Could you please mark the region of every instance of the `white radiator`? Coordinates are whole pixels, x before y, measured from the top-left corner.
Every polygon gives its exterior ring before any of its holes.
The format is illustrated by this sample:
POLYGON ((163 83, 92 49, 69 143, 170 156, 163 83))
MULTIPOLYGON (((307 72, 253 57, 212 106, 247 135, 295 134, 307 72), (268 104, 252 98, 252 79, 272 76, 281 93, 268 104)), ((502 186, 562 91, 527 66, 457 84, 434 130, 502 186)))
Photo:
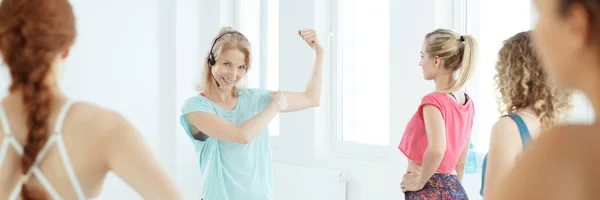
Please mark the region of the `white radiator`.
POLYGON ((312 167, 278 163, 274 163, 275 195, 275 200, 347 200, 346 195, 346 181, 345 174, 337 170, 323 169, 312 167))

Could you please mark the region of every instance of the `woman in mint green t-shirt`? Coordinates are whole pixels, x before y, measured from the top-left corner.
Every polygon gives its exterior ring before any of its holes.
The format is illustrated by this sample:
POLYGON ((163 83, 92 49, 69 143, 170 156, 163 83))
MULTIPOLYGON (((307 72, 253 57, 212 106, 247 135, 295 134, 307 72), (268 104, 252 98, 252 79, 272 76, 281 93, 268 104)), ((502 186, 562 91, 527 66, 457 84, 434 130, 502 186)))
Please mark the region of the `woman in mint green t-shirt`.
POLYGON ((213 41, 210 51, 207 57, 201 84, 199 88, 200 95, 187 99, 182 108, 181 123, 195 145, 196 151, 200 153, 199 160, 201 171, 201 186, 204 200, 274 200, 272 164, 269 136, 267 132, 267 124, 280 112, 290 112, 318 106, 320 102, 322 65, 324 51, 314 30, 306 29, 297 32, 316 52, 316 58, 311 78, 304 92, 289 92, 285 91, 273 92, 263 89, 241 89, 237 85, 250 69, 251 58, 250 43, 244 35, 228 27, 224 27, 213 41))

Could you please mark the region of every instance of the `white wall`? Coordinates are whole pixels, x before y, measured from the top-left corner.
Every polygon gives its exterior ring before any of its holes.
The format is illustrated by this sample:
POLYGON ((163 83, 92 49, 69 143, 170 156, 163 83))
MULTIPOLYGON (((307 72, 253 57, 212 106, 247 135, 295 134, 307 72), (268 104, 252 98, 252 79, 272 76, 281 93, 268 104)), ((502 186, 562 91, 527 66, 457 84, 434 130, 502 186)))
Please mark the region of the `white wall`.
MULTIPOLYGON (((172 133, 176 125, 173 120, 175 114, 171 112, 175 108, 174 91, 175 84, 174 57, 174 26, 173 7, 170 1, 158 0, 98 1, 78 0, 72 2, 77 19, 78 38, 67 66, 63 87, 66 93, 74 99, 92 102, 119 111, 141 131, 157 155, 160 155, 163 162, 167 167, 174 155, 164 155, 170 151, 162 144, 168 144, 172 137, 164 137, 172 133)), ((106 183, 101 197, 105 199, 133 199, 140 197, 118 178, 114 176, 110 176, 106 183)))
MULTIPOLYGON (((176 18, 177 18, 176 33, 177 54, 175 67, 177 75, 176 95, 178 108, 175 112, 179 117, 181 105, 186 99, 195 94, 194 89, 194 85, 200 74, 204 61, 204 57, 209 51, 211 40, 219 29, 218 21, 219 17, 218 15, 219 5, 217 1, 199 0, 178 0, 176 18)), ((181 189, 184 193, 186 199, 199 199, 201 194, 199 177, 200 175, 198 157, 191 142, 185 133, 182 127, 178 125, 176 133, 177 161, 177 172, 176 179, 181 189)), ((177 117, 177 123, 179 124, 179 120, 177 117)))

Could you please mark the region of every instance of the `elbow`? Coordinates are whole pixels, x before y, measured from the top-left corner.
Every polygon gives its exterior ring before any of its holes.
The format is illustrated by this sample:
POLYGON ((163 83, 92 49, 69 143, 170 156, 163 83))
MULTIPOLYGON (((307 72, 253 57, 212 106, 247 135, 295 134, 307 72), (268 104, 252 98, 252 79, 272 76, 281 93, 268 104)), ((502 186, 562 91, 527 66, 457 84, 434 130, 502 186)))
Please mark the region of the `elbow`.
POLYGON ((464 172, 465 166, 464 164, 458 164, 456 167, 457 172, 460 173, 464 172))
POLYGON ((241 137, 238 142, 238 143, 242 144, 246 144, 250 143, 251 139, 247 137, 241 137))
POLYGON ((317 100, 313 100, 311 104, 312 107, 319 107, 320 105, 320 99, 315 99, 317 100))
POLYGON ((249 142, 253 139, 251 138, 250 138, 248 133, 246 131, 240 130, 239 129, 237 136, 238 136, 236 142, 237 143, 242 144, 246 144, 251 143, 249 142))
POLYGON ((464 170, 465 166, 465 164, 460 161, 458 162, 460 163, 458 163, 456 168, 459 169, 464 170))
POLYGON ((438 159, 442 159, 444 156, 444 152, 440 152, 434 151, 435 152, 430 152, 430 153, 434 158, 438 159))
POLYGON ((306 107, 309 108, 316 107, 320 106, 321 100, 320 94, 314 90, 310 88, 304 91, 304 95, 305 97, 303 101, 306 107))
POLYGON ((442 159, 445 153, 445 148, 429 148, 431 149, 427 149, 429 150, 427 151, 430 156, 441 159, 441 157, 442 159))
POLYGON ((311 98, 310 105, 312 107, 316 107, 320 106, 321 100, 321 99, 318 95, 317 97, 311 98))
POLYGON ((238 143, 243 144, 247 144, 251 141, 249 139, 245 139, 243 140, 242 140, 238 143))

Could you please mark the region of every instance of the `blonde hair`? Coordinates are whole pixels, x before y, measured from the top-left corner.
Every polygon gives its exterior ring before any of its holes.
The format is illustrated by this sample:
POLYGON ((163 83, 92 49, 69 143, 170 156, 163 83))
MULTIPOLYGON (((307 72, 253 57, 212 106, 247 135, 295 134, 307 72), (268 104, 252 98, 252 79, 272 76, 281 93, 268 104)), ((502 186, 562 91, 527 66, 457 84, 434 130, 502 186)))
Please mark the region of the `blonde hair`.
MULTIPOLYGON (((237 33, 237 31, 230 27, 222 27, 217 35, 211 41, 211 46, 214 42, 214 46, 212 52, 216 61, 219 58, 220 54, 226 50, 239 50, 244 53, 246 57, 245 61, 246 71, 248 71, 251 67, 251 45, 249 41, 246 37, 241 34, 230 34, 233 33, 237 33), (215 41, 218 37, 218 39, 215 43, 215 41)), ((202 75, 199 81, 196 86, 196 91, 200 92, 205 89, 212 84, 215 84, 211 74, 212 72, 212 66, 209 65, 208 60, 211 53, 209 48, 209 51, 204 59, 204 67, 202 75)), ((237 84, 234 88, 233 92, 235 96, 240 95, 236 92, 243 86, 237 84)))
POLYGON ((572 108, 571 101, 571 92, 565 89, 561 89, 557 87, 551 77, 542 65, 532 45, 532 38, 531 31, 526 32, 521 32, 504 41, 503 46, 498 54, 498 61, 496 65, 497 74, 495 78, 497 89, 500 95, 497 99, 498 103, 498 108, 501 115, 515 113, 520 109, 530 106, 534 107, 536 113, 539 117, 543 127, 549 128, 555 125, 558 121, 566 119, 568 111, 572 108))
POLYGON ((469 79, 474 69, 474 63, 476 48, 476 41, 472 36, 468 35, 461 36, 461 35, 453 31, 446 29, 437 29, 425 35, 426 48, 426 52, 430 57, 439 56, 445 63, 444 67, 448 70, 454 72, 460 69, 458 79, 446 90, 451 91, 455 91, 461 89, 469 79))

